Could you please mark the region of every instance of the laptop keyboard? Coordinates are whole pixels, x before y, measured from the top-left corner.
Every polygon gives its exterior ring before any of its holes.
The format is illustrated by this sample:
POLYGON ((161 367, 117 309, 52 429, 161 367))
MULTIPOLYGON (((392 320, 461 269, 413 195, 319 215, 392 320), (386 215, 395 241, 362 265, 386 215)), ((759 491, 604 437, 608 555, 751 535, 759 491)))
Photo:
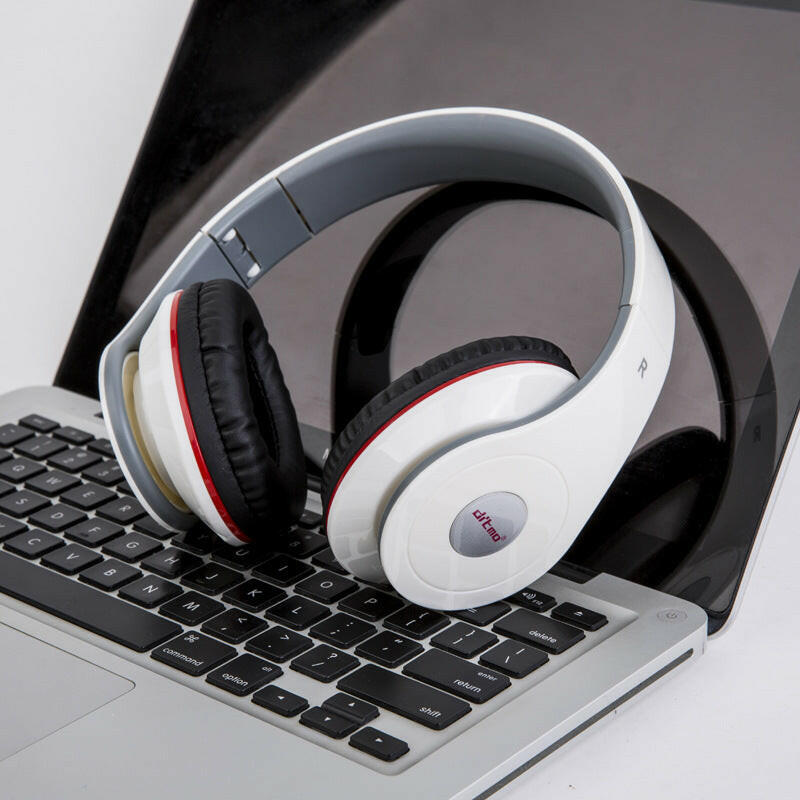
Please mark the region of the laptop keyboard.
POLYGON ((379 762, 412 763, 437 745, 446 732, 482 718, 481 709, 496 710, 556 663, 610 635, 624 620, 614 618, 615 607, 587 608, 530 587, 501 602, 448 614, 408 604, 389 589, 354 580, 336 561, 320 528, 321 516, 307 510, 297 527, 276 539, 272 549, 225 545, 205 527, 173 535, 148 517, 126 483, 108 441, 35 413, 0 428, 0 591, 158 662, 181 682, 342 753, 341 742, 379 762))

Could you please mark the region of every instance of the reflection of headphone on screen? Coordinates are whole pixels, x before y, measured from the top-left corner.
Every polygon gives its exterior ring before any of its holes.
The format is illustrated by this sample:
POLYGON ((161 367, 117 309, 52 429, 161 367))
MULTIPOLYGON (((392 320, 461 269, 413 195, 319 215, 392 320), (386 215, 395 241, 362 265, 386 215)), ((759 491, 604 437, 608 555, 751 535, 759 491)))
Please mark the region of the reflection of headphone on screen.
MULTIPOLYGON (((695 221, 659 193, 629 178, 627 182, 667 263, 672 279, 686 300, 707 349, 717 386, 721 419, 721 437, 702 427, 685 427, 653 440, 630 457, 566 556, 572 562, 653 585, 663 585, 678 565, 684 564, 689 552, 720 533, 720 525, 730 544, 734 539, 731 529, 732 518, 749 525, 754 499, 762 496, 774 466, 776 408, 768 345, 756 311, 734 267, 695 221)), ((414 277, 433 248, 459 222, 488 204, 506 201, 539 201, 591 210, 565 196, 520 185, 484 182, 454 184, 433 190, 404 208, 378 236, 355 274, 339 321, 333 380, 334 430, 338 434, 365 404, 389 385, 392 336, 399 311, 414 277)), ((673 591, 684 593, 692 586, 670 586, 673 591)))
POLYGON ((552 122, 523 113, 491 109, 450 109, 413 114, 374 124, 329 141, 278 168, 238 196, 193 239, 121 333, 105 348, 100 369, 101 402, 121 468, 148 511, 169 528, 187 528, 196 514, 228 543, 264 539, 299 516, 305 495, 303 459, 295 413, 254 302, 246 290, 285 255, 332 222, 378 200, 414 188, 459 180, 511 182, 562 194, 602 215, 619 231, 623 256, 623 284, 615 326, 598 359, 580 380, 565 354, 550 342, 519 336, 478 340, 431 359, 380 390, 343 429, 324 465, 322 493, 333 555, 350 571, 366 580, 388 579, 400 594, 425 606, 448 609, 476 606, 505 597, 539 577, 563 555, 599 503, 636 442, 659 395, 669 365, 674 331, 674 301, 667 267, 625 181, 605 156, 580 136, 552 122))

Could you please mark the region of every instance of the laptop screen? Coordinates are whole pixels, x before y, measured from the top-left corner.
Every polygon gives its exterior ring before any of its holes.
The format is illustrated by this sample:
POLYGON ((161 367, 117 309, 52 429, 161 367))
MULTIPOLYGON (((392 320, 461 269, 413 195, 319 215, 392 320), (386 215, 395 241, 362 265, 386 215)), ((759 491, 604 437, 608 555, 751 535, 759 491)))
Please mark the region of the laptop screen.
MULTIPOLYGON (((713 524, 718 493, 740 489, 686 471, 687 450, 671 488, 617 530, 597 531, 570 555, 572 560, 687 597, 705 607, 718 627, 731 608, 800 398, 800 374, 793 344, 800 340, 799 245, 796 196, 800 178, 797 42, 800 37, 800 14, 763 4, 627 0, 613 16, 591 1, 569 14, 558 4, 454 2, 342 2, 244 5, 222 9, 201 1, 193 9, 58 375, 58 384, 95 396, 98 355, 202 223, 254 180, 302 150, 353 127, 400 113, 441 106, 486 105, 517 108, 557 120, 584 135, 607 153, 623 173, 666 197, 699 224, 727 257, 745 289, 768 346, 777 394, 767 426, 775 444, 733 525, 713 524)), ((605 222, 573 208, 520 201, 491 204, 463 220, 430 253, 405 296, 391 344, 392 376, 452 347, 485 336, 516 334, 543 337, 560 345, 581 375, 593 363, 613 323, 620 286, 619 238, 605 222)), ((352 278, 383 228, 417 196, 417 192, 370 206, 324 231, 280 264, 253 290, 300 417, 308 425, 331 430, 331 388, 335 333, 352 278)), ((679 293, 675 352, 665 388, 639 444, 639 452, 687 428, 725 439, 717 382, 707 346, 685 299, 679 293)), ((658 483, 658 470, 643 482, 658 483)))

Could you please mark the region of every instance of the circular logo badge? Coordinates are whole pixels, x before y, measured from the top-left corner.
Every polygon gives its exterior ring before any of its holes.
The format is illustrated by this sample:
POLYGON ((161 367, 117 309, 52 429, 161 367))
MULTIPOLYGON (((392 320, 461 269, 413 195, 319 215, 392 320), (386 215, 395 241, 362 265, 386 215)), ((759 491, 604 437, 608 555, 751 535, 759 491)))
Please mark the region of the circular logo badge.
POLYGON ((519 534, 527 519, 527 505, 518 495, 508 492, 492 492, 475 499, 461 510, 451 525, 450 534, 450 541, 452 548, 462 555, 470 557, 480 557, 496 553, 512 542, 519 534))

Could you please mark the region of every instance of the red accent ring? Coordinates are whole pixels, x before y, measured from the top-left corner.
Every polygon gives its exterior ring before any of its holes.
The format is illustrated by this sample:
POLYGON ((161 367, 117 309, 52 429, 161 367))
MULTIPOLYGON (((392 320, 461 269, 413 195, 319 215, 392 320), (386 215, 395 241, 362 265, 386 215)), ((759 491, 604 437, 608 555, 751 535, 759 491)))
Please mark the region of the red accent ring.
POLYGON ((496 368, 520 364, 545 364, 555 366, 552 362, 535 360, 515 360, 486 366, 468 372, 454 378, 432 389, 403 408, 373 433, 356 453, 341 474, 330 497, 325 513, 325 522, 327 526, 328 515, 337 491, 345 476, 362 453, 387 427, 412 408, 432 395, 453 384, 471 376, 496 368))
POLYGON ((197 438, 188 403, 179 357, 177 326, 177 317, 179 301, 182 291, 175 294, 170 311, 170 340, 173 369, 178 397, 186 430, 195 459, 206 489, 213 504, 227 528, 236 538, 245 543, 249 543, 251 539, 240 530, 226 509, 217 491, 208 469, 197 438))

